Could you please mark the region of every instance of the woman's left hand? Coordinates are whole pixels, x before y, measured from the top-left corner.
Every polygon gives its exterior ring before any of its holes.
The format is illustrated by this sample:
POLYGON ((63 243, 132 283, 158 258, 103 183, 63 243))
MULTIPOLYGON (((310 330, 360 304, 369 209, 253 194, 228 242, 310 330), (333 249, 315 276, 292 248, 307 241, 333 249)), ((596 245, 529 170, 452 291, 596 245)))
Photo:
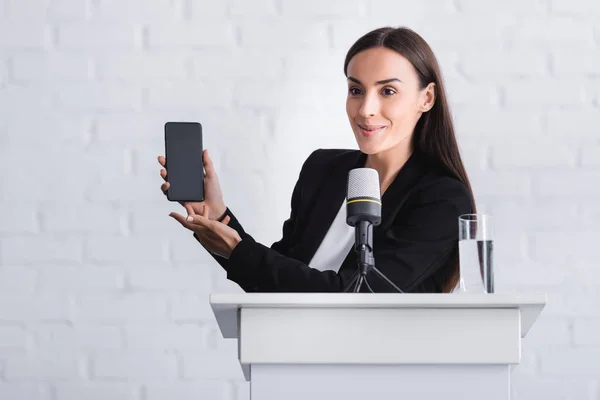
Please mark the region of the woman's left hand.
POLYGON ((208 218, 209 212, 208 206, 205 205, 202 214, 195 214, 189 205, 184 206, 188 213, 187 218, 175 212, 168 214, 179 222, 185 227, 196 234, 197 238, 204 247, 211 252, 220 256, 228 259, 236 245, 242 240, 237 231, 227 225, 230 220, 229 216, 225 217, 222 222, 215 221, 208 218))

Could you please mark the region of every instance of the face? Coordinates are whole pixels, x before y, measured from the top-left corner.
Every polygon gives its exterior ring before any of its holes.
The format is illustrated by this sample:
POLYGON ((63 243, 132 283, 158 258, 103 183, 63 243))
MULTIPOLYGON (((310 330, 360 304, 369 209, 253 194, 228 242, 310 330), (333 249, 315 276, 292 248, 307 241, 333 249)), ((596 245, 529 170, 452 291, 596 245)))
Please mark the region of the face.
POLYGON ((408 146, 415 126, 423 112, 429 111, 434 103, 434 83, 421 90, 419 86, 418 75, 410 62, 395 51, 381 47, 364 50, 355 55, 348 64, 347 72, 348 78, 348 90, 346 106, 347 114, 360 150, 367 154, 376 154, 402 146, 408 146))

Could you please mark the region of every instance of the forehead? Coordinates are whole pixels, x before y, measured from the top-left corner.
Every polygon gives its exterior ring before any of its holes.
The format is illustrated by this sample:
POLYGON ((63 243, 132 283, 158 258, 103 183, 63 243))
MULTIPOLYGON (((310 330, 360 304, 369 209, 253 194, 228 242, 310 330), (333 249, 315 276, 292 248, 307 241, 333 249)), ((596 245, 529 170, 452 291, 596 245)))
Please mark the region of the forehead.
POLYGON ((390 49, 382 47, 378 47, 362 51, 358 53, 350 60, 347 70, 347 75, 355 78, 367 85, 373 84, 375 81, 392 78, 398 78, 404 82, 416 80, 416 74, 412 65, 407 59, 398 53, 390 49))

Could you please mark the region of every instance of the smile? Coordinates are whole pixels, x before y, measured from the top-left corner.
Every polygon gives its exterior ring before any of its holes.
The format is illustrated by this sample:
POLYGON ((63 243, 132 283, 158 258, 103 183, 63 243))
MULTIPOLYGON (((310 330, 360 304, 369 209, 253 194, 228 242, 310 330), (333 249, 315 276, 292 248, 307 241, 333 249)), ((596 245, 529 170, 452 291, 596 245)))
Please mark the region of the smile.
POLYGON ((365 128, 364 126, 358 125, 360 129, 361 134, 366 137, 373 136, 379 133, 384 130, 387 127, 385 126, 365 128))

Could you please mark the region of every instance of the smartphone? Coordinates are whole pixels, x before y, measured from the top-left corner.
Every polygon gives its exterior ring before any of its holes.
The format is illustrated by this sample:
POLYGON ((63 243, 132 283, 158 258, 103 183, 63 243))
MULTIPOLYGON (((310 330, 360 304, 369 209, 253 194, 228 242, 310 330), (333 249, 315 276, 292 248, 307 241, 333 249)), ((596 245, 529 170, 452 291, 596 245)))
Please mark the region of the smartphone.
POLYGON ((167 173, 166 180, 170 185, 166 192, 169 201, 194 202, 199 202, 204 200, 204 177, 203 154, 203 140, 202 125, 197 122, 166 122, 164 127, 166 167, 167 173))

